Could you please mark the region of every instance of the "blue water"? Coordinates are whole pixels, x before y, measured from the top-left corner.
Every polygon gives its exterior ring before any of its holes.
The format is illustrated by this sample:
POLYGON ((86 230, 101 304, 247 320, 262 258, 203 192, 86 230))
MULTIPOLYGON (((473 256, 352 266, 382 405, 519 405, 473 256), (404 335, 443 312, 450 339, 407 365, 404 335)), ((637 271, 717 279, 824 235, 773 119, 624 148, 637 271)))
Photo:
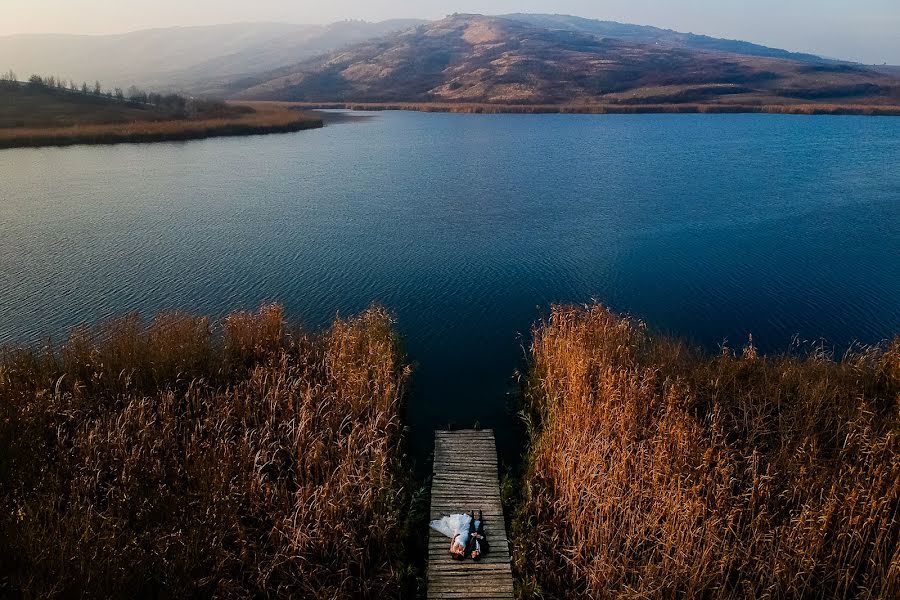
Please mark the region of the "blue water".
POLYGON ((724 340, 739 348, 750 334, 762 350, 784 350, 796 334, 802 340, 824 339, 840 351, 852 342, 875 343, 900 331, 900 119, 755 115, 530 116, 380 113, 368 119, 295 134, 168 144, 0 151, 0 343, 29 343, 51 335, 61 339, 72 326, 136 310, 149 316, 161 309, 187 309, 217 315, 276 299, 307 324, 317 326, 378 301, 394 310, 416 369, 408 413, 417 449, 426 448, 431 428, 452 423, 497 426, 506 447, 515 428, 507 400, 531 325, 554 302, 586 302, 594 298, 714 349, 724 340))

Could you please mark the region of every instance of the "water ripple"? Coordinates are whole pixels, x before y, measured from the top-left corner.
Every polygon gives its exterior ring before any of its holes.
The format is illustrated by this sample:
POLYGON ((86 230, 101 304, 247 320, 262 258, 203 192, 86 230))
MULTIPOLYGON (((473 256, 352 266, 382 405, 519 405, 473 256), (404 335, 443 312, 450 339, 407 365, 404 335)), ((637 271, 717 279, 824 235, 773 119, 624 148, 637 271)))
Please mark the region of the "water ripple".
POLYGON ((420 432, 452 420, 490 424, 504 418, 508 378, 521 361, 521 337, 552 302, 585 302, 595 298, 713 348, 723 339, 740 346, 749 332, 767 350, 784 349, 794 334, 809 340, 824 338, 840 349, 856 340, 871 344, 900 331, 900 125, 900 119, 808 118, 750 115, 545 116, 528 118, 382 112, 375 119, 301 134, 156 145, 5 151, 0 166, 0 343, 31 343, 49 334, 59 338, 75 325, 135 310, 149 316, 163 309, 188 309, 217 315, 269 301, 282 301, 290 312, 314 327, 378 301, 396 310, 410 356, 419 365, 409 417, 420 432))

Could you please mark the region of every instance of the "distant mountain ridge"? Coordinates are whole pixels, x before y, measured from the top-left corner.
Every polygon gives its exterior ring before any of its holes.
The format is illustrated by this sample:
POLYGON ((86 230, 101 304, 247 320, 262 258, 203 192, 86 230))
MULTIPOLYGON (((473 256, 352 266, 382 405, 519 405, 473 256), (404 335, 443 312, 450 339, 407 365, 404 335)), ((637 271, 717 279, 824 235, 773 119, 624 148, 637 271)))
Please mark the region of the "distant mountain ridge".
POLYGON ((107 36, 27 35, 0 37, 0 72, 10 67, 23 78, 34 72, 89 82, 99 78, 106 87, 136 85, 161 92, 178 91, 194 95, 258 99, 366 102, 457 102, 530 104, 543 103, 710 103, 859 102, 900 105, 896 90, 900 69, 888 66, 871 67, 738 41, 644 26, 549 14, 512 14, 503 16, 455 15, 439 21, 397 20, 374 23, 347 21, 326 25, 256 23, 156 29, 107 36))
POLYGON ((317 102, 446 102, 486 104, 558 104, 565 103, 656 104, 677 103, 776 104, 810 102, 857 102, 900 105, 900 80, 867 67, 787 52, 751 44, 575 18, 540 15, 493 17, 478 15, 454 15, 448 18, 364 42, 272 72, 258 78, 236 98, 317 102), (734 52, 740 47, 750 54, 734 52))
POLYGON ((425 22, 411 19, 370 23, 359 21, 347 21, 324 25, 296 25, 277 23, 245 23, 211 26, 160 28, 115 35, 82 35, 32 34, 0 37, 0 72, 11 68, 23 78, 35 73, 92 82, 99 78, 105 85, 126 87, 133 84, 161 91, 184 90, 199 94, 223 93, 224 84, 245 75, 267 71, 354 43, 409 28, 425 22))

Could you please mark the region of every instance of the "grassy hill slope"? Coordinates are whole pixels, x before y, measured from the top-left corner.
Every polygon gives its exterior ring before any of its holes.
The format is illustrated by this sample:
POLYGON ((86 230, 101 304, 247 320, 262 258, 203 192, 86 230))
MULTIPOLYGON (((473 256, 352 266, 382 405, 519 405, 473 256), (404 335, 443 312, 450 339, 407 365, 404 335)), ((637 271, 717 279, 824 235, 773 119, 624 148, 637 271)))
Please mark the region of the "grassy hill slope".
POLYGON ((590 19, 569 15, 547 14, 529 14, 519 13, 504 16, 510 19, 549 29, 562 29, 604 37, 609 37, 644 44, 654 44, 687 49, 722 52, 770 58, 779 58, 811 62, 834 62, 812 54, 800 53, 765 46, 745 41, 724 39, 691 33, 685 33, 656 27, 590 19))
POLYGON ((315 102, 438 102, 516 105, 559 104, 672 104, 693 103, 742 105, 828 103, 879 105, 900 105, 900 79, 860 66, 835 62, 766 57, 637 42, 564 29, 550 29, 507 18, 472 15, 458 15, 370 42, 366 42, 273 73, 271 79, 239 93, 237 98, 315 102))

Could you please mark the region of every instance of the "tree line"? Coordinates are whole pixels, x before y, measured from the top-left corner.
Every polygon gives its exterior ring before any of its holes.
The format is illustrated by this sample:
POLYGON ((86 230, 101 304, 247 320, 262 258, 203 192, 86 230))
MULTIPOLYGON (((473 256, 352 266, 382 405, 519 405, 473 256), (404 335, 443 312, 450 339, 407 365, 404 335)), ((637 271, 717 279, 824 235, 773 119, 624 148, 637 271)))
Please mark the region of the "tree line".
POLYGON ((105 88, 99 80, 95 81, 92 85, 85 82, 79 84, 74 80, 56 76, 42 76, 34 73, 25 81, 20 81, 12 69, 0 76, 0 87, 23 86, 27 89, 54 89, 62 91, 112 99, 134 105, 147 105, 180 114, 186 114, 195 112, 200 108, 208 108, 211 102, 198 100, 178 94, 163 94, 146 91, 136 86, 130 86, 127 90, 120 87, 105 88))

